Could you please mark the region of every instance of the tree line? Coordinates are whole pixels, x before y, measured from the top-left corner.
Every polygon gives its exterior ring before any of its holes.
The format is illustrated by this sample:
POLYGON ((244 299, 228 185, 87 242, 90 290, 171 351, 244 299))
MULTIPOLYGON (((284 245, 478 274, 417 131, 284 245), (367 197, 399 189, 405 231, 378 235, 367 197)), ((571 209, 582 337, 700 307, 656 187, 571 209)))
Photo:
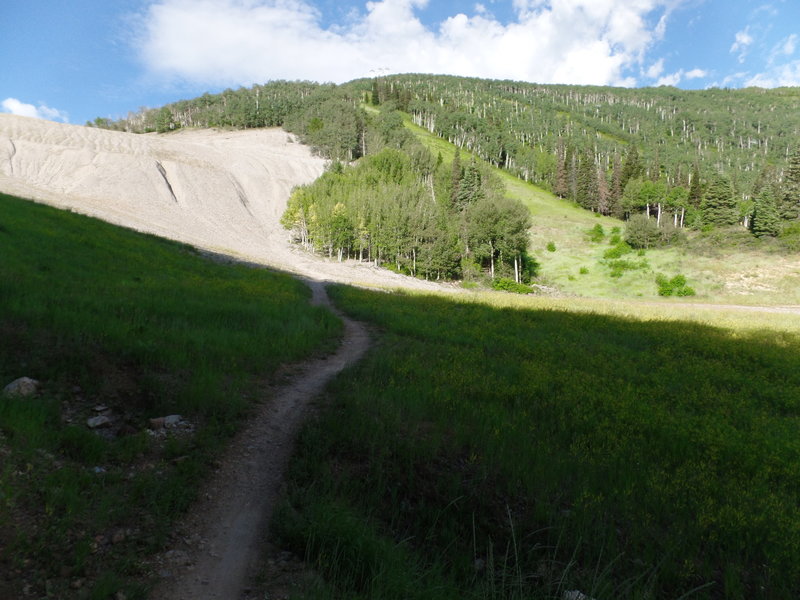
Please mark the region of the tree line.
POLYGON ((348 165, 335 161, 322 177, 311 184, 295 189, 281 222, 293 232, 294 239, 308 250, 341 260, 350 259, 366 261, 414 276, 437 280, 480 276, 482 272, 492 279, 505 277, 527 283, 535 272, 536 264, 527 253, 531 214, 520 202, 505 198, 502 183, 475 159, 462 161, 459 153, 449 165, 419 144, 404 127, 400 113, 385 107, 376 117, 366 117, 366 156, 357 163, 348 165))

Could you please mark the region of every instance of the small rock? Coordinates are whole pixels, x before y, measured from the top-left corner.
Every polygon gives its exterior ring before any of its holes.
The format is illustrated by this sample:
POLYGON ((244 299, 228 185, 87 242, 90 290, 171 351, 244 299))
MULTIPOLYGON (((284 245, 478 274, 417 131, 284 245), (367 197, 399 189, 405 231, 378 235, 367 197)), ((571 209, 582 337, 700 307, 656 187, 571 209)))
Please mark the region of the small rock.
POLYGON ((100 466, 96 466, 92 469, 95 474, 102 474, 106 473, 106 469, 104 467, 100 466))
POLYGON ((165 417, 159 417, 149 419, 150 429, 155 431, 163 429, 165 424, 165 417))
POLYGON ((11 382, 3 388, 3 394, 8 396, 17 397, 29 397, 36 394, 40 385, 39 381, 26 377, 21 377, 11 382))
POLYGON ((182 415, 170 415, 163 418, 164 423, 164 427, 168 428, 172 428, 176 427, 181 424, 182 420, 182 415))
POLYGON ((113 535, 111 540, 113 545, 114 544, 118 544, 122 542, 126 539, 126 535, 124 530, 117 530, 113 535))
POLYGON ((77 579, 73 581, 72 581, 70 585, 71 589, 79 589, 83 587, 84 581, 83 579, 77 579))
POLYGON ((570 590, 564 592, 562 596, 562 600, 595 600, 591 597, 578 590, 570 590))
POLYGON ((115 595, 115 600, 127 600, 127 595, 122 591, 118 591, 115 595))
POLYGON ((94 405, 93 410, 96 412, 100 413, 108 410, 108 406, 101 404, 99 404, 95 406, 94 405))
POLYGON ((111 426, 111 420, 107 416, 102 415, 89 418, 86 423, 89 428, 94 429, 102 428, 106 428, 111 426))

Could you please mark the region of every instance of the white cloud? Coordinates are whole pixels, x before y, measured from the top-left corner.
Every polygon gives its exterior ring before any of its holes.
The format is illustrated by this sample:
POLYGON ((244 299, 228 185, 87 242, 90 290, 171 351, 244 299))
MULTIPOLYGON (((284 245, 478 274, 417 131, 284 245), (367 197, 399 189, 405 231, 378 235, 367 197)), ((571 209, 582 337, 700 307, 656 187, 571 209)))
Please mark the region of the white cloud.
POLYGON ((744 29, 745 30, 740 31, 735 34, 735 40, 730 49, 730 53, 734 54, 738 53, 738 62, 743 63, 750 47, 755 40, 749 32, 749 26, 744 29))
POLYGON ((753 86, 766 88, 783 87, 793 87, 800 86, 800 60, 796 60, 785 64, 772 67, 767 71, 751 77, 745 81, 744 86, 753 86))
POLYGON ((68 115, 63 111, 49 107, 41 103, 37 106, 22 102, 15 98, 7 98, 0 103, 4 112, 10 113, 16 115, 48 120, 56 121, 69 122, 68 115))
POLYGON ((680 82, 683 76, 683 70, 680 70, 674 73, 660 77, 656 83, 656 86, 677 86, 680 82))
POLYGON ((668 12, 685 0, 512 0, 517 19, 505 25, 477 6, 474 15, 454 14, 432 29, 423 24, 414 12, 428 4, 427 0, 377 0, 365 3, 364 10, 346 22, 323 28, 319 12, 306 0, 158 0, 147 7, 138 41, 140 57, 149 71, 168 80, 181 79, 204 85, 244 85, 276 79, 305 79, 340 82, 367 75, 378 68, 388 68, 393 72, 425 72, 564 83, 630 85, 637 83, 628 72, 641 67, 647 50, 664 35, 668 12))
POLYGON ((664 75, 660 75, 663 71, 663 59, 657 62, 647 73, 652 78, 658 78, 655 84, 657 86, 677 86, 684 78, 689 80, 706 77, 709 73, 702 69, 696 68, 689 71, 682 69, 670 74, 664 75), (652 71, 656 75, 651 75, 652 71), (656 69, 656 66, 661 67, 656 69))
POLYGON ((663 73, 664 67, 664 60, 665 59, 661 58, 650 66, 645 73, 648 78, 654 79, 659 77, 663 73))
POLYGON ((709 74, 707 71, 699 68, 695 68, 685 73, 685 77, 690 80, 695 79, 707 77, 709 74))
POLYGON ((797 34, 792 34, 780 43, 779 48, 779 52, 784 55, 791 56, 795 51, 797 46, 798 36, 797 34))

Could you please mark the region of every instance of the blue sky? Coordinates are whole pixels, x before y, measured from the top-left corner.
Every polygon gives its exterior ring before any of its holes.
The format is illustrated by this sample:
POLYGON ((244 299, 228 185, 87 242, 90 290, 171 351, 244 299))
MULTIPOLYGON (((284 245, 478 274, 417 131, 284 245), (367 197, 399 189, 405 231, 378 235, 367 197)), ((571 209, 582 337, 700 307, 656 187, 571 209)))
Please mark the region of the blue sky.
POLYGON ((119 118, 143 106, 158 106, 174 100, 275 79, 300 79, 341 82, 378 73, 423 72, 524 80, 533 82, 636 86, 669 85, 686 88, 800 85, 800 0, 485 0, 473 2, 430 0, 73 0, 6 0, 0 4, 0 111, 82 124, 97 117, 119 118))

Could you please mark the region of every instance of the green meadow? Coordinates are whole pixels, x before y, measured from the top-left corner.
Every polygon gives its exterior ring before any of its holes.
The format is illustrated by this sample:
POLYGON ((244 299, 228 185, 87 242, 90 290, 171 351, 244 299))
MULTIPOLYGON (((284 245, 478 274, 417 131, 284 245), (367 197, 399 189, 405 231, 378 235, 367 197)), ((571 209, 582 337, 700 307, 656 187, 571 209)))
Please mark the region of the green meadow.
MULTIPOLYGON (((688 240, 675 246, 636 252, 620 257, 632 267, 613 275, 613 263, 603 255, 615 244, 615 236, 624 235, 625 222, 585 210, 573 203, 559 198, 541 188, 515 177, 503 170, 490 167, 506 187, 506 196, 519 200, 530 209, 533 220, 530 250, 540 264, 539 274, 542 283, 555 287, 563 294, 592 298, 624 299, 629 298, 658 298, 655 277, 660 273, 670 278, 682 273, 697 293, 697 300, 755 305, 800 304, 800 262, 773 240, 755 238, 741 227, 722 231, 702 232, 686 231, 688 240), (602 238, 592 240, 590 233, 599 224, 603 231, 602 238)), ((434 155, 441 154, 445 161, 451 161, 455 153, 455 146, 414 124, 407 117, 404 124, 434 155)))
POLYGON ((327 393, 325 410, 304 432, 292 464, 287 499, 274 524, 284 545, 304 558, 322 577, 305 592, 308 598, 566 598, 575 589, 597 600, 632 598, 796 598, 800 590, 800 437, 800 324, 796 315, 765 314, 754 324, 750 313, 660 305, 640 307, 630 303, 515 298, 510 295, 443 296, 374 292, 338 286, 329 291, 339 307, 379 331, 377 346, 361 363, 338 377, 327 393))
POLYGON ((42 381, 41 393, 33 399, 0 398, 0 597, 19 597, 25 585, 34 597, 106 599, 121 591, 129 599, 145 597, 140 561, 161 548, 175 518, 187 509, 213 459, 258 399, 263 399, 279 365, 335 348, 342 324, 326 310, 309 306, 309 288, 291 277, 248 267, 216 263, 186 246, 111 226, 99 221, 0 194, 0 387, 23 375, 42 381), (179 413, 192 424, 194 434, 155 438, 146 432, 149 419, 179 413), (101 436, 85 426, 98 404, 108 407, 115 419, 114 435, 101 436))

